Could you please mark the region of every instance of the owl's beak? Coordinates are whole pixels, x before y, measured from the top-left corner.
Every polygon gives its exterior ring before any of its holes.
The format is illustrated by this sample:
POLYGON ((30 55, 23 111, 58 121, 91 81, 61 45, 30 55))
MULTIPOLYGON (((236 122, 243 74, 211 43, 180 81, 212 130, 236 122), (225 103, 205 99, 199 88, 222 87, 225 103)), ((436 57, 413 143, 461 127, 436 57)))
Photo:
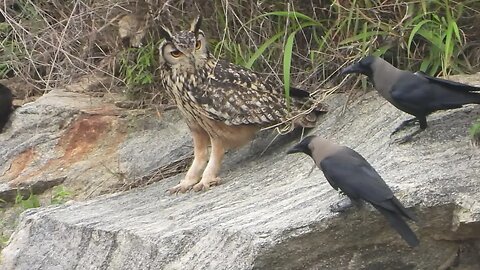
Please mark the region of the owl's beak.
POLYGON ((187 57, 190 63, 194 68, 196 71, 196 61, 194 55, 190 53, 190 54, 187 55, 187 57))

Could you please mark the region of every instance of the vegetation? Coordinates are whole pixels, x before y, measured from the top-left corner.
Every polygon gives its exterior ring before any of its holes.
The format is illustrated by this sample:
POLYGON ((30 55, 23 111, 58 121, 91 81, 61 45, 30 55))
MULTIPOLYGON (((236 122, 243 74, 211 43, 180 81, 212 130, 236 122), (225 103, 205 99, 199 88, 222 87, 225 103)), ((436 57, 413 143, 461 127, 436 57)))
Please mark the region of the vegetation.
POLYGON ((65 203, 73 197, 72 192, 66 189, 64 185, 58 185, 52 189, 49 200, 44 196, 36 195, 31 191, 27 197, 21 192, 17 192, 15 199, 14 204, 10 204, 0 198, 0 252, 5 247, 8 242, 11 233, 17 224, 18 222, 18 218, 23 211, 29 209, 47 205, 57 205, 65 203))
POLYGON ((156 68, 155 65, 157 56, 156 55, 158 43, 151 41, 145 46, 138 48, 129 48, 120 52, 120 68, 119 66, 120 75, 123 79, 127 87, 126 94, 129 99, 133 100, 141 98, 142 93, 138 90, 145 86, 152 85, 154 81, 154 73, 156 68))
MULTIPOLYGON (((55 205, 62 204, 71 199, 73 195, 72 192, 66 189, 64 185, 59 185, 52 188, 51 196, 49 201, 47 202, 41 203, 40 198, 31 191, 28 197, 24 196, 21 192, 17 192, 15 199, 15 205, 20 207, 23 209, 27 209, 40 207, 43 204, 51 205, 55 205)), ((5 205, 6 202, 2 200, 5 205)))
MULTIPOLYGON (((236 44, 237 50, 224 50, 220 55, 240 64, 250 67, 258 60, 264 59, 268 64, 277 63, 275 71, 284 74, 283 78, 288 88, 289 78, 294 77, 298 83, 302 79, 310 79, 312 83, 326 82, 345 64, 368 54, 383 56, 403 68, 418 69, 434 75, 448 75, 454 73, 472 72, 478 69, 478 56, 470 57, 478 51, 471 46, 477 34, 467 28, 475 14, 479 14, 480 6, 476 1, 409 1, 403 2, 383 1, 382 5, 376 1, 334 1, 324 6, 311 6, 307 9, 299 4, 286 6, 287 10, 267 12, 248 20, 234 35, 227 35, 221 40, 221 44, 236 44), (254 44, 244 42, 250 38, 242 38, 228 41, 229 36, 243 36, 242 32, 249 32, 254 44), (255 53, 248 55, 248 50, 242 48, 242 44, 246 47, 257 47, 255 53), (283 63, 278 63, 279 59, 283 59, 283 63), (262 26, 257 30, 255 26, 262 26)), ((234 22, 224 29, 235 29, 234 22)), ((224 18, 223 12, 219 17, 224 18)))
POLYGON ((20 206, 24 209, 27 209, 40 207, 40 202, 38 198, 39 197, 35 195, 31 192, 28 198, 25 199, 23 195, 19 192, 16 197, 15 200, 15 204, 20 206))
POLYGON ((480 119, 475 122, 470 129, 470 136, 472 141, 474 145, 479 146, 480 144, 480 119))
MULTIPOLYGON (((215 0, 213 5, 205 5, 201 12, 205 18, 204 28, 211 40, 211 48, 216 56, 226 58, 238 64, 263 72, 284 75, 279 77, 289 86, 290 79, 297 84, 326 83, 345 64, 370 53, 386 57, 400 67, 421 70, 431 74, 446 75, 456 73, 473 72, 479 68, 479 45, 474 42, 478 32, 477 25, 480 3, 474 0, 460 1, 443 0, 421 1, 379 1, 368 0, 312 2, 304 1, 280 2, 276 1, 248 2, 215 0)), ((1 12, 0 29, 3 52, 1 57, 0 76, 7 76, 12 69, 41 87, 68 81, 75 73, 102 72, 118 78, 127 85, 146 85, 154 83, 155 55, 159 40, 154 26, 160 22, 151 23, 144 48, 127 48, 119 45, 116 24, 120 16, 126 12, 119 5, 136 13, 160 14, 156 17, 162 24, 171 25, 177 29, 187 27, 190 21, 198 12, 184 3, 153 6, 141 2, 137 6, 125 1, 108 0, 75 2, 65 5, 57 1, 41 1, 21 0, 1 12), (113 55, 116 65, 102 65, 101 61, 113 55)))
MULTIPOLYGON (((163 24, 176 30, 185 29, 199 12, 204 16, 203 28, 210 40, 211 49, 215 56, 225 58, 238 64, 274 76, 284 83, 287 97, 291 84, 303 86, 316 93, 336 85, 343 85, 335 75, 344 66, 368 54, 380 55, 400 68, 423 71, 433 75, 447 76, 451 74, 468 73, 480 70, 480 45, 477 41, 480 19, 480 2, 473 0, 460 1, 442 0, 376 1, 372 0, 332 1, 235 1, 214 0, 211 4, 197 3, 197 7, 188 5, 185 1, 136 1, 108 0, 98 1, 88 0, 65 3, 59 0, 49 1, 18 0, 6 8, 0 8, 0 38, 3 52, 0 56, 0 77, 18 75, 42 92, 60 84, 70 82, 77 75, 99 73, 111 77, 116 84, 128 86, 124 92, 132 99, 144 98, 158 102, 151 97, 159 94, 155 75, 158 44, 161 40, 158 35, 158 25, 163 24), (138 28, 135 33, 144 32, 143 47, 131 48, 119 39, 119 20, 127 13, 126 9, 146 23, 146 29, 138 28)), ((356 77, 358 81, 345 80, 366 86, 365 78, 356 77)))
POLYGON ((66 202, 71 199, 73 195, 72 192, 67 189, 66 189, 64 185, 58 185, 53 188, 52 191, 50 203, 53 205, 57 205, 62 204, 66 202))
POLYGON ((156 44, 150 42, 147 46, 139 48, 130 48, 121 53, 121 61, 120 70, 122 74, 125 78, 127 85, 140 85, 151 84, 153 81, 153 74, 151 70, 154 68, 153 64, 155 61, 154 49, 156 44), (130 54, 136 55, 136 60, 135 58, 133 62, 130 58, 130 54))

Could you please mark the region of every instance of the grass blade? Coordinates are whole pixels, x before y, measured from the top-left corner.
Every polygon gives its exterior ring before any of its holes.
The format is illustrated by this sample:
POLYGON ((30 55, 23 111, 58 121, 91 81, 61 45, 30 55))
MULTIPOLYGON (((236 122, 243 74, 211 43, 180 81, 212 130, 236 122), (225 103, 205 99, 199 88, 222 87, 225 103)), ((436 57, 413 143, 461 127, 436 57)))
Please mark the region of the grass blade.
POLYGON ((419 22, 412 30, 409 37, 407 44, 408 53, 412 52, 411 51, 411 46, 412 42, 416 35, 425 24, 433 22, 430 20, 424 20, 420 22, 419 22))
POLYGON ((293 51, 293 46, 295 35, 296 34, 298 30, 293 32, 289 35, 285 44, 284 50, 283 63, 283 76, 284 86, 285 96, 287 104, 287 108, 290 108, 290 83, 291 63, 293 51))
POLYGON ((285 34, 283 32, 279 32, 264 42, 258 49, 250 58, 245 65, 246 68, 251 68, 252 66, 259 57, 263 54, 265 50, 269 47, 281 37, 285 34))

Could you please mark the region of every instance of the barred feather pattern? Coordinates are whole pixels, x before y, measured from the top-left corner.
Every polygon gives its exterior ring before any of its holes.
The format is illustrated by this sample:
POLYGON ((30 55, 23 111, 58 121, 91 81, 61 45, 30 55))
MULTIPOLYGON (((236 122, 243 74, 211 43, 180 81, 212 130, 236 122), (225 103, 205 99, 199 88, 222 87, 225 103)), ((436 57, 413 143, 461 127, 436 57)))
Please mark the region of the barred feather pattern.
POLYGON ((293 99, 291 113, 287 108, 282 85, 274 80, 251 71, 222 60, 216 60, 210 57, 206 61, 204 66, 191 73, 185 72, 179 72, 166 64, 161 69, 160 74, 164 88, 173 99, 185 117, 189 125, 198 124, 208 131, 212 129, 205 121, 201 121, 200 116, 213 120, 220 121, 229 126, 244 125, 257 125, 261 127, 273 125, 285 121, 292 115, 298 112, 306 99, 300 101, 293 99))

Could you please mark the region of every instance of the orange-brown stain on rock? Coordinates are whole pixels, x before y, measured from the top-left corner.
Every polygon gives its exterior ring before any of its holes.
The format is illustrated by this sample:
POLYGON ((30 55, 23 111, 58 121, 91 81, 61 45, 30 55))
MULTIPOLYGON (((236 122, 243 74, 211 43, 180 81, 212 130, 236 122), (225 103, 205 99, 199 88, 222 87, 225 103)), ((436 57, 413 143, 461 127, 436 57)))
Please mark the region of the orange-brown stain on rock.
POLYGON ((48 173, 58 174, 59 168, 67 168, 80 161, 92 158, 92 162, 93 166, 115 154, 117 147, 123 140, 126 134, 118 129, 118 121, 116 116, 100 115, 91 115, 87 114, 82 116, 75 121, 67 128, 58 141, 57 148, 63 155, 58 158, 49 160, 42 166, 33 170, 29 173, 21 175, 24 170, 29 168, 31 162, 36 158, 33 148, 21 154, 12 162, 12 166, 6 173, 7 179, 14 180, 9 183, 15 185, 28 181, 38 175, 48 173), (88 154, 98 151, 96 157, 88 157, 88 154))
POLYGON ((6 179, 14 179, 18 177, 21 173, 27 166, 30 162, 31 163, 35 156, 35 153, 33 148, 29 148, 29 149, 23 152, 17 156, 15 158, 12 162, 10 167, 7 171, 5 177, 6 175, 6 179))
POLYGON ((88 116, 82 116, 75 122, 72 125, 62 136, 59 141, 58 146, 64 148, 64 155, 61 159, 67 162, 73 161, 73 162, 81 160, 85 155, 89 153, 97 147, 100 140, 112 127, 112 121, 111 117, 99 115, 92 115, 88 116))

